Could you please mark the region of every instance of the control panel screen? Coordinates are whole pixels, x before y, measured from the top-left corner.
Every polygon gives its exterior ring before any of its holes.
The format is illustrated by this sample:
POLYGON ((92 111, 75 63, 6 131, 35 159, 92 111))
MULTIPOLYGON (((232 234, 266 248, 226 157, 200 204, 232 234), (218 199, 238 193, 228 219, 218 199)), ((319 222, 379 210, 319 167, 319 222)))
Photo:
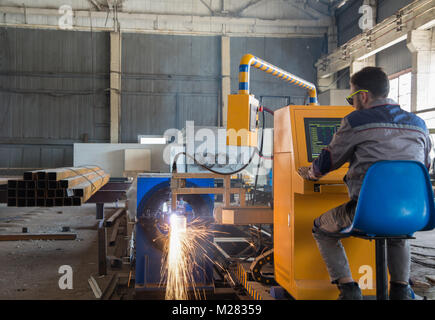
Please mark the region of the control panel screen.
POLYGON ((304 118, 305 125, 306 141, 307 148, 308 162, 311 162, 320 155, 322 149, 327 147, 331 141, 335 133, 339 129, 342 119, 340 118, 304 118))

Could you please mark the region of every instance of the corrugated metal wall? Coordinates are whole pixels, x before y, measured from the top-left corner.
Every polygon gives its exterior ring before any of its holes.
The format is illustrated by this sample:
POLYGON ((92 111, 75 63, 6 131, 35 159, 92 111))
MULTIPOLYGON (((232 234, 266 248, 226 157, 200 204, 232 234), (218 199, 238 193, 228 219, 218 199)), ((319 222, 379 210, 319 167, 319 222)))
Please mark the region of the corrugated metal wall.
POLYGON ((403 41, 382 51, 377 54, 376 58, 376 62, 377 66, 382 67, 387 74, 390 75, 404 70, 412 67, 412 55, 406 45, 406 41, 403 41))
POLYGON ((109 87, 108 64, 109 36, 105 33, 77 32, 0 28, 0 167, 53 167, 72 164, 72 143, 81 141, 85 134, 90 141, 104 142, 109 140, 109 120, 108 95, 105 89, 109 87))
MULTIPOLYGON (((363 0, 350 0, 346 5, 336 11, 336 17, 338 37, 338 44, 342 45, 363 31, 359 27, 359 20, 362 15, 358 12, 360 7, 363 5, 363 0)), ((385 19, 395 14, 400 9, 414 1, 412 0, 377 0, 377 12, 376 23, 380 23, 385 19)))
POLYGON ((378 3, 377 8, 377 23, 381 22, 385 19, 393 15, 400 9, 414 1, 412 0, 378 0, 377 3, 378 3))
POLYGON ((359 26, 359 20, 361 16, 358 12, 363 3, 363 0, 350 0, 346 5, 338 9, 336 13, 336 18, 338 41, 338 45, 340 46, 344 44, 351 39, 362 32, 359 26))
MULTIPOLYGON (((359 8, 364 2, 361 0, 351 0, 343 8, 339 9, 336 14, 338 34, 338 39, 339 45, 343 45, 353 37, 361 33, 358 23, 361 16, 358 12, 359 8)), ((383 67, 387 74, 392 74, 406 69, 411 67, 412 59, 411 55, 406 46, 406 42, 403 41, 377 54, 376 61, 377 66, 383 67)), ((400 9, 412 2, 412 0, 378 0, 377 5, 377 23, 383 21, 384 19, 393 15, 400 9)), ((345 88, 348 77, 344 76, 343 81, 339 80, 339 88, 345 88)), ((339 72, 339 78, 341 75, 339 72)))
MULTIPOLYGON (((55 31, 8 28, 0 28, 0 168, 20 168, 53 167, 72 165, 72 144, 86 137, 89 142, 109 142, 109 63, 110 41, 108 33, 55 31)), ((131 34, 123 34, 121 142, 136 142, 139 134, 161 135, 168 128, 184 128, 186 120, 193 120, 197 126, 218 126, 220 116, 221 66, 220 58, 221 52, 220 37, 131 34)), ((238 92, 238 65, 242 55, 249 52, 312 82, 316 80, 315 62, 320 56, 322 38, 290 39, 244 38, 231 38, 231 60, 232 92, 238 92)), ((272 109, 289 104, 303 104, 306 91, 289 85, 257 70, 252 71, 251 91, 272 109)), ((269 118, 267 126, 272 126, 269 118)))
POLYGON ((141 134, 161 135, 169 128, 183 129, 187 120, 193 120, 197 126, 217 126, 220 101, 221 48, 220 37, 129 34, 123 34, 122 53, 122 69, 123 67, 121 130, 122 142, 137 142, 137 136, 141 134))
MULTIPOLYGON (((231 89, 232 93, 238 93, 238 73, 240 60, 244 54, 249 53, 259 57, 270 63, 275 65, 308 81, 316 84, 316 70, 314 63, 319 59, 321 52, 323 38, 291 38, 287 39, 281 38, 231 38, 231 89)), ((250 90, 266 106, 274 110, 289 104, 303 104, 307 94, 307 91, 278 79, 271 75, 251 67, 250 82, 250 90)), ((266 127, 273 127, 273 120, 267 116, 266 127)))

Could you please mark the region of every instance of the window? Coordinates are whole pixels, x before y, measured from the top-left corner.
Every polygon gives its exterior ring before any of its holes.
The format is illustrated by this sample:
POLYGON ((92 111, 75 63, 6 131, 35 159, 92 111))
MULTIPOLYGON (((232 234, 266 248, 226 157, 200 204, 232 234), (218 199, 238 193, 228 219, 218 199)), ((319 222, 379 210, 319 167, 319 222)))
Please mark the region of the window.
POLYGON ((138 143, 143 144, 166 144, 167 142, 165 137, 157 136, 153 136, 139 135, 138 138, 138 143))
POLYGON ((396 101, 400 105, 402 109, 406 111, 411 112, 411 71, 409 69, 394 75, 390 76, 390 92, 388 97, 396 101))
MULTIPOLYGON (((399 103, 402 109, 411 112, 411 73, 412 69, 408 69, 393 75, 389 76, 390 82, 390 90, 389 97, 399 103)), ((422 110, 417 108, 417 110, 413 112, 425 121, 426 125, 429 130, 431 134, 432 145, 434 148, 435 137, 435 109, 424 109, 422 110)), ((435 153, 432 147, 431 156, 433 158, 435 158, 435 153)))

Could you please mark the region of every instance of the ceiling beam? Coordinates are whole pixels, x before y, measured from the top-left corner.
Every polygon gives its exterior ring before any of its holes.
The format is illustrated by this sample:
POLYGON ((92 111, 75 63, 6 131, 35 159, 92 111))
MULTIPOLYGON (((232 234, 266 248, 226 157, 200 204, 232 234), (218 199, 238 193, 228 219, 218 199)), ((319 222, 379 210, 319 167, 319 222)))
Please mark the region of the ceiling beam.
MULTIPOLYGON (((287 20, 281 19, 271 20, 242 17, 176 15, 176 14, 169 15, 127 12, 117 12, 117 18, 122 32, 145 33, 183 34, 204 35, 216 35, 266 37, 285 37, 310 36, 318 37, 327 31, 331 19, 305 20, 287 20)), ((26 18, 25 20, 23 8, 0 6, 0 25, 33 28, 60 29, 58 23, 61 16, 57 9, 26 8, 26 18)), ((83 31, 89 31, 92 22, 92 31, 114 31, 113 21, 107 21, 107 12, 101 11, 75 10, 73 14, 73 21, 72 30, 83 31)))
POLYGON ((89 2, 96 8, 100 11, 102 11, 101 3, 100 5, 97 1, 98 0, 88 0, 88 2, 89 2))
POLYGON ((240 16, 243 12, 244 11, 253 6, 265 0, 250 0, 249 2, 240 8, 231 12, 232 15, 236 16, 240 16))
POLYGON ((200 1, 209 11, 212 16, 213 14, 214 16, 215 12, 211 7, 210 5, 205 2, 205 0, 200 0, 200 1))
MULTIPOLYGON (((320 10, 312 5, 312 4, 313 3, 308 0, 302 0, 300 1, 304 1, 305 5, 309 8, 320 14, 322 17, 326 16, 330 16, 329 10, 329 6, 326 6, 327 12, 320 10)), ((319 4, 326 5, 322 2, 318 1, 319 4)))
POLYGON ((308 3, 307 1, 284 0, 283 0, 284 2, 301 11, 309 16, 314 19, 318 19, 325 18, 329 17, 329 15, 322 13, 317 10, 313 9, 308 3))
POLYGON ((326 78, 343 69, 349 67, 352 62, 358 60, 363 60, 373 55, 406 39, 409 31, 416 30, 423 30, 431 28, 435 26, 435 0, 418 0, 401 9, 394 15, 384 20, 369 30, 353 38, 330 54, 318 60, 316 64, 319 78, 326 78))

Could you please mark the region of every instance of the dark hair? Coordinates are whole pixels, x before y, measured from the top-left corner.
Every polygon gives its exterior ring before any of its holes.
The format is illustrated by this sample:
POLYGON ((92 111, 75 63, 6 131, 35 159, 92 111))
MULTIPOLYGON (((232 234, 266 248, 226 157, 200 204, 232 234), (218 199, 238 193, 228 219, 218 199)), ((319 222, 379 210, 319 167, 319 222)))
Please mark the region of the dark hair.
POLYGON ((387 97, 390 89, 388 76, 386 74, 381 68, 377 67, 366 67, 361 70, 353 75, 352 76, 350 82, 359 90, 365 89, 369 91, 375 98, 387 97))

